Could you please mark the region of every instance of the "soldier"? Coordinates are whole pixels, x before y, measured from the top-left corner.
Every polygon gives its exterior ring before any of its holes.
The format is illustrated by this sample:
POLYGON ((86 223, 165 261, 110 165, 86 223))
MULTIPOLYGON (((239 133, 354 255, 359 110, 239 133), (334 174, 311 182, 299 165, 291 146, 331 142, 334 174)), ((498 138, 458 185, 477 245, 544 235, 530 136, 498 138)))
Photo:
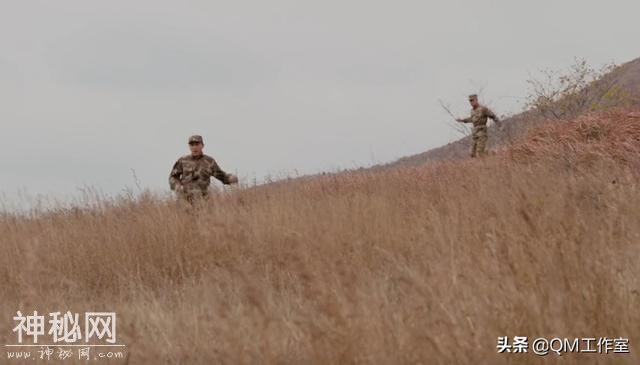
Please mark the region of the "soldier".
POLYGON ((470 117, 462 119, 456 119, 456 121, 463 123, 473 123, 471 158, 485 156, 486 150, 485 152, 488 137, 487 130, 487 122, 489 117, 497 124, 501 124, 499 119, 488 107, 479 104, 477 94, 469 95, 469 101, 472 107, 471 113, 470 117))
POLYGON ((196 198, 207 198, 210 179, 212 176, 219 180, 224 184, 236 184, 238 181, 237 177, 232 174, 227 174, 221 169, 213 158, 207 155, 203 154, 202 150, 204 145, 202 137, 198 135, 194 135, 189 138, 188 142, 191 154, 181 157, 174 165, 170 174, 169 180, 170 188, 174 191, 181 197, 191 202, 196 198))

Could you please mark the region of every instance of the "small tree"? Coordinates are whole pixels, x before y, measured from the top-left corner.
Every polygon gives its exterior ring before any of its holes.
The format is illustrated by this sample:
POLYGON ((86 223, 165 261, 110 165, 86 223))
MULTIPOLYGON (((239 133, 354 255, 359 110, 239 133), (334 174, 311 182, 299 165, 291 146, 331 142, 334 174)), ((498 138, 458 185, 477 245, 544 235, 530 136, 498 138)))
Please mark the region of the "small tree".
POLYGON ((633 99, 630 94, 617 84, 615 76, 612 72, 618 67, 614 64, 606 65, 599 69, 594 69, 583 59, 576 59, 574 64, 570 66, 568 70, 563 71, 548 69, 540 70, 540 77, 531 77, 527 82, 530 88, 526 101, 525 107, 541 114, 544 118, 553 119, 568 119, 588 111, 628 105, 633 99))

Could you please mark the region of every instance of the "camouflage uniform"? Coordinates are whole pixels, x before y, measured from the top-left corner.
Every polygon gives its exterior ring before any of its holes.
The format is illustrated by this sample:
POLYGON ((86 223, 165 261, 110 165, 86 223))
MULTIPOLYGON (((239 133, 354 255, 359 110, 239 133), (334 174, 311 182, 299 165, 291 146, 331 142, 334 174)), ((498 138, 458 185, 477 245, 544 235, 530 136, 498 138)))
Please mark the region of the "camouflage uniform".
POLYGON ((487 122, 489 118, 498 123, 500 122, 497 116, 488 108, 485 106, 481 105, 476 108, 471 110, 471 117, 460 120, 465 123, 471 123, 473 124, 471 157, 478 157, 486 155, 486 147, 488 138, 487 127, 487 122))
POLYGON ((170 188, 178 193, 179 196, 193 202, 193 198, 208 197, 208 189, 210 185, 210 178, 213 177, 219 180, 224 184, 231 184, 230 175, 226 173, 221 169, 213 158, 204 154, 198 156, 194 156, 190 154, 182 157, 175 163, 171 171, 169 179, 170 188))

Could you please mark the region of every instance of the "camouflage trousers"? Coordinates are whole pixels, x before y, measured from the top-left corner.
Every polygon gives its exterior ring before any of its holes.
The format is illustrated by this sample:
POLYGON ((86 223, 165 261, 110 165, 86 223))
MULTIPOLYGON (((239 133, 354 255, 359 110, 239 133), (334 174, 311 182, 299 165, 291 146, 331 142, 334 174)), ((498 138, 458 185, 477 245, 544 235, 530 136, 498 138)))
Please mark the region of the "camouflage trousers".
POLYGON ((209 197, 209 193, 207 190, 191 189, 193 190, 184 191, 177 194, 179 200, 190 203, 191 205, 204 203, 209 197))
POLYGON ((487 126, 480 126, 478 127, 474 127, 472 134, 472 139, 471 156, 472 158, 486 156, 486 148, 488 137, 487 126))

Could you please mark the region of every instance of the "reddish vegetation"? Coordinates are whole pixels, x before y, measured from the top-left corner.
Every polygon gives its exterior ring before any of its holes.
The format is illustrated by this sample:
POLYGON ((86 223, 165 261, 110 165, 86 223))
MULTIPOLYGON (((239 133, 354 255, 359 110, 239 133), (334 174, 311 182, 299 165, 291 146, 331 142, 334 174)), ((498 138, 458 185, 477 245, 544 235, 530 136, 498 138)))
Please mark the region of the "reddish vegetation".
POLYGON ((577 159, 577 162, 588 161, 596 156, 611 158, 620 162, 629 162, 630 157, 637 156, 640 152, 640 112, 629 110, 612 111, 585 115, 569 122, 549 122, 534 130, 508 150, 509 155, 517 160, 534 156, 538 158, 557 159, 577 159))

